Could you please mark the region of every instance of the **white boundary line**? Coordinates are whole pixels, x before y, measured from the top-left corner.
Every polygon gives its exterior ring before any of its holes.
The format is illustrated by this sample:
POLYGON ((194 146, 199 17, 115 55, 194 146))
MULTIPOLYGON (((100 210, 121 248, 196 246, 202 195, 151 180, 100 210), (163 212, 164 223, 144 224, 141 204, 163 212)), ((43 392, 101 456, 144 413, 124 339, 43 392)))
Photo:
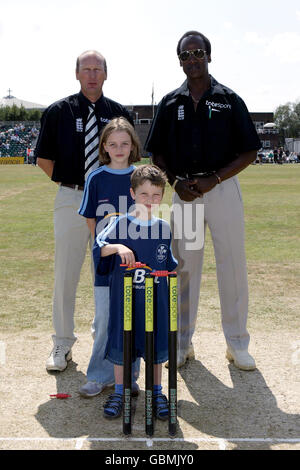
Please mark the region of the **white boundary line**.
POLYGON ((219 450, 226 450, 227 446, 230 442, 237 443, 241 442, 248 443, 268 443, 272 444, 279 443, 300 443, 300 438, 225 438, 196 438, 191 437, 183 438, 135 438, 131 437, 117 438, 95 438, 91 437, 73 438, 38 437, 34 438, 28 437, 21 437, 17 438, 11 437, 0 437, 0 443, 3 442, 54 442, 60 443, 67 442, 74 442, 75 446, 75 450, 81 450, 84 442, 144 442, 148 447, 152 447, 155 442, 167 442, 171 443, 178 442, 212 443, 217 443, 219 447, 219 450))

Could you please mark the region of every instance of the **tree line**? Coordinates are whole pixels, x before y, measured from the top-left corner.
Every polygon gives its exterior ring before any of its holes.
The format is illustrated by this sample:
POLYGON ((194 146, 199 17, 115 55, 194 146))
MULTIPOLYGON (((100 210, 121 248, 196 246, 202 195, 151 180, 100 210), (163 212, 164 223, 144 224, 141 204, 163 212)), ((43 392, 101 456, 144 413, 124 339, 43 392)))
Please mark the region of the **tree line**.
POLYGON ((42 115, 42 111, 38 109, 25 109, 24 106, 19 107, 15 105, 10 106, 0 106, 0 121, 39 121, 42 115))
POLYGON ((279 130, 281 135, 283 139, 286 138, 296 138, 300 137, 300 102, 288 102, 287 104, 281 105, 275 110, 274 117, 274 122, 279 130))
MULTIPOLYGON (((281 105, 275 110, 274 117, 274 122, 279 130, 283 139, 288 137, 295 138, 300 137, 300 102, 288 102, 287 104, 281 105)), ((10 106, 0 106, 0 121, 39 121, 43 112, 38 109, 33 109, 29 110, 24 108, 24 106, 19 107, 15 105, 10 106)))

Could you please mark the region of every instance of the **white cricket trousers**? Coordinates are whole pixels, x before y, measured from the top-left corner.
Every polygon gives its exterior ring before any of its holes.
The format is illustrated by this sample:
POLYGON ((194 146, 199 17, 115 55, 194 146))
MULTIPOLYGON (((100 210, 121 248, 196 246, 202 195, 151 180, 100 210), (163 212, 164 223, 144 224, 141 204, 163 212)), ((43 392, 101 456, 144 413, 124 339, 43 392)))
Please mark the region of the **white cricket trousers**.
MULTIPOLYGON (((234 349, 248 349, 249 337, 246 327, 248 312, 248 289, 247 272, 244 242, 244 218, 242 197, 238 180, 236 176, 217 185, 202 197, 190 203, 182 201, 175 192, 173 196, 173 208, 178 204, 179 209, 178 214, 183 213, 187 206, 204 204, 204 224, 199 216, 197 222, 198 226, 192 229, 202 231, 209 227, 213 241, 222 318, 222 326, 226 341, 234 349)), ((181 238, 174 236, 180 232, 179 224, 182 224, 182 216, 177 216, 174 208, 172 213, 173 253, 178 262, 178 343, 178 357, 182 358, 187 352, 196 326, 204 252, 204 248, 196 249, 189 247, 190 240, 186 239, 184 231, 181 238)))
POLYGON ((53 302, 53 324, 55 332, 53 336, 53 341, 55 345, 63 345, 71 347, 76 340, 74 333, 74 316, 76 292, 80 276, 81 269, 85 258, 88 244, 91 240, 90 232, 85 218, 78 214, 78 210, 80 206, 83 194, 82 191, 60 186, 56 196, 54 208, 55 259, 55 276, 53 302))

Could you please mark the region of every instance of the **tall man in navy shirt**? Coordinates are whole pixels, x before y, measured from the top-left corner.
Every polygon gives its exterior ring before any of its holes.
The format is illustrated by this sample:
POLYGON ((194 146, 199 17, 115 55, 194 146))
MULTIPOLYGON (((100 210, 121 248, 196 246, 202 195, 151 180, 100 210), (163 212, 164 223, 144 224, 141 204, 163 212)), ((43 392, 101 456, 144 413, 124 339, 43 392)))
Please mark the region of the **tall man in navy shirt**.
POLYGON ((53 303, 53 324, 55 332, 53 336, 54 347, 46 363, 47 370, 63 371, 72 356, 71 348, 76 340, 74 333, 74 315, 76 292, 82 266, 90 238, 90 232, 85 220, 78 212, 83 194, 85 180, 88 174, 94 167, 99 165, 97 157, 97 140, 102 128, 114 117, 123 116, 132 122, 127 110, 119 104, 107 98, 103 94, 102 88, 107 76, 106 59, 98 51, 86 51, 79 56, 76 63, 76 77, 79 81, 81 88, 80 92, 60 100, 49 106, 44 113, 41 120, 41 129, 36 149, 37 162, 41 169, 59 186, 54 209, 55 253, 55 279, 53 303), (91 155, 94 161, 90 161, 91 155))
MULTIPOLYGON (((159 105, 146 142, 146 150, 153 154, 153 162, 167 173, 169 182, 174 191, 173 204, 182 210, 173 213, 173 252, 178 261, 179 283, 179 296, 178 367, 182 366, 188 359, 194 357, 192 338, 196 324, 202 268, 204 247, 193 249, 189 240, 185 239, 185 231, 181 230, 182 216, 179 221, 176 214, 184 214, 187 207, 195 209, 200 204, 204 205, 204 229, 208 225, 211 232, 215 253, 223 329, 227 345, 226 357, 241 369, 252 370, 256 367, 253 357, 248 353, 249 335, 246 327, 248 311, 248 294, 247 273, 244 244, 244 219, 241 192, 236 175, 250 164, 256 158, 256 154, 261 145, 247 109, 242 99, 230 89, 216 81, 208 72, 208 65, 211 61, 211 43, 203 34, 196 31, 189 31, 182 36, 178 43, 177 50, 180 65, 187 78, 180 88, 166 95, 159 105)), ((199 221, 198 231, 203 230, 203 221, 200 216, 199 221)))

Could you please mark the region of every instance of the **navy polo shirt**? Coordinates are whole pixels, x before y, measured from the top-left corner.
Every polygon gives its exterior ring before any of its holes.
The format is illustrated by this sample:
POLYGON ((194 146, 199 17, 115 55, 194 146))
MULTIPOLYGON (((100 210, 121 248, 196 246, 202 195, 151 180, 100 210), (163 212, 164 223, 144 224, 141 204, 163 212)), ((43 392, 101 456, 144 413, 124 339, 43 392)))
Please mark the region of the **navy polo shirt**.
MULTIPOLYGON (((54 103, 47 108, 43 114, 41 120, 41 128, 35 151, 35 155, 39 158, 49 159, 54 161, 54 168, 52 178, 53 181, 60 182, 67 184, 73 184, 84 185, 84 167, 85 157, 84 134, 85 127, 89 111, 88 107, 90 103, 88 99, 81 92, 62 99, 54 103)), ((95 104, 95 113, 97 120, 99 133, 110 120, 116 117, 123 116, 133 125, 133 122, 126 108, 118 103, 106 97, 102 94, 95 104)))
POLYGON ((234 91, 219 83, 210 75, 211 83, 210 89, 206 91, 200 100, 195 111, 186 80, 179 88, 165 96, 159 104, 144 149, 154 154, 163 156, 168 170, 174 174, 180 176, 202 172, 216 171, 236 159, 240 153, 259 149, 261 144, 247 108, 244 102, 234 91))

